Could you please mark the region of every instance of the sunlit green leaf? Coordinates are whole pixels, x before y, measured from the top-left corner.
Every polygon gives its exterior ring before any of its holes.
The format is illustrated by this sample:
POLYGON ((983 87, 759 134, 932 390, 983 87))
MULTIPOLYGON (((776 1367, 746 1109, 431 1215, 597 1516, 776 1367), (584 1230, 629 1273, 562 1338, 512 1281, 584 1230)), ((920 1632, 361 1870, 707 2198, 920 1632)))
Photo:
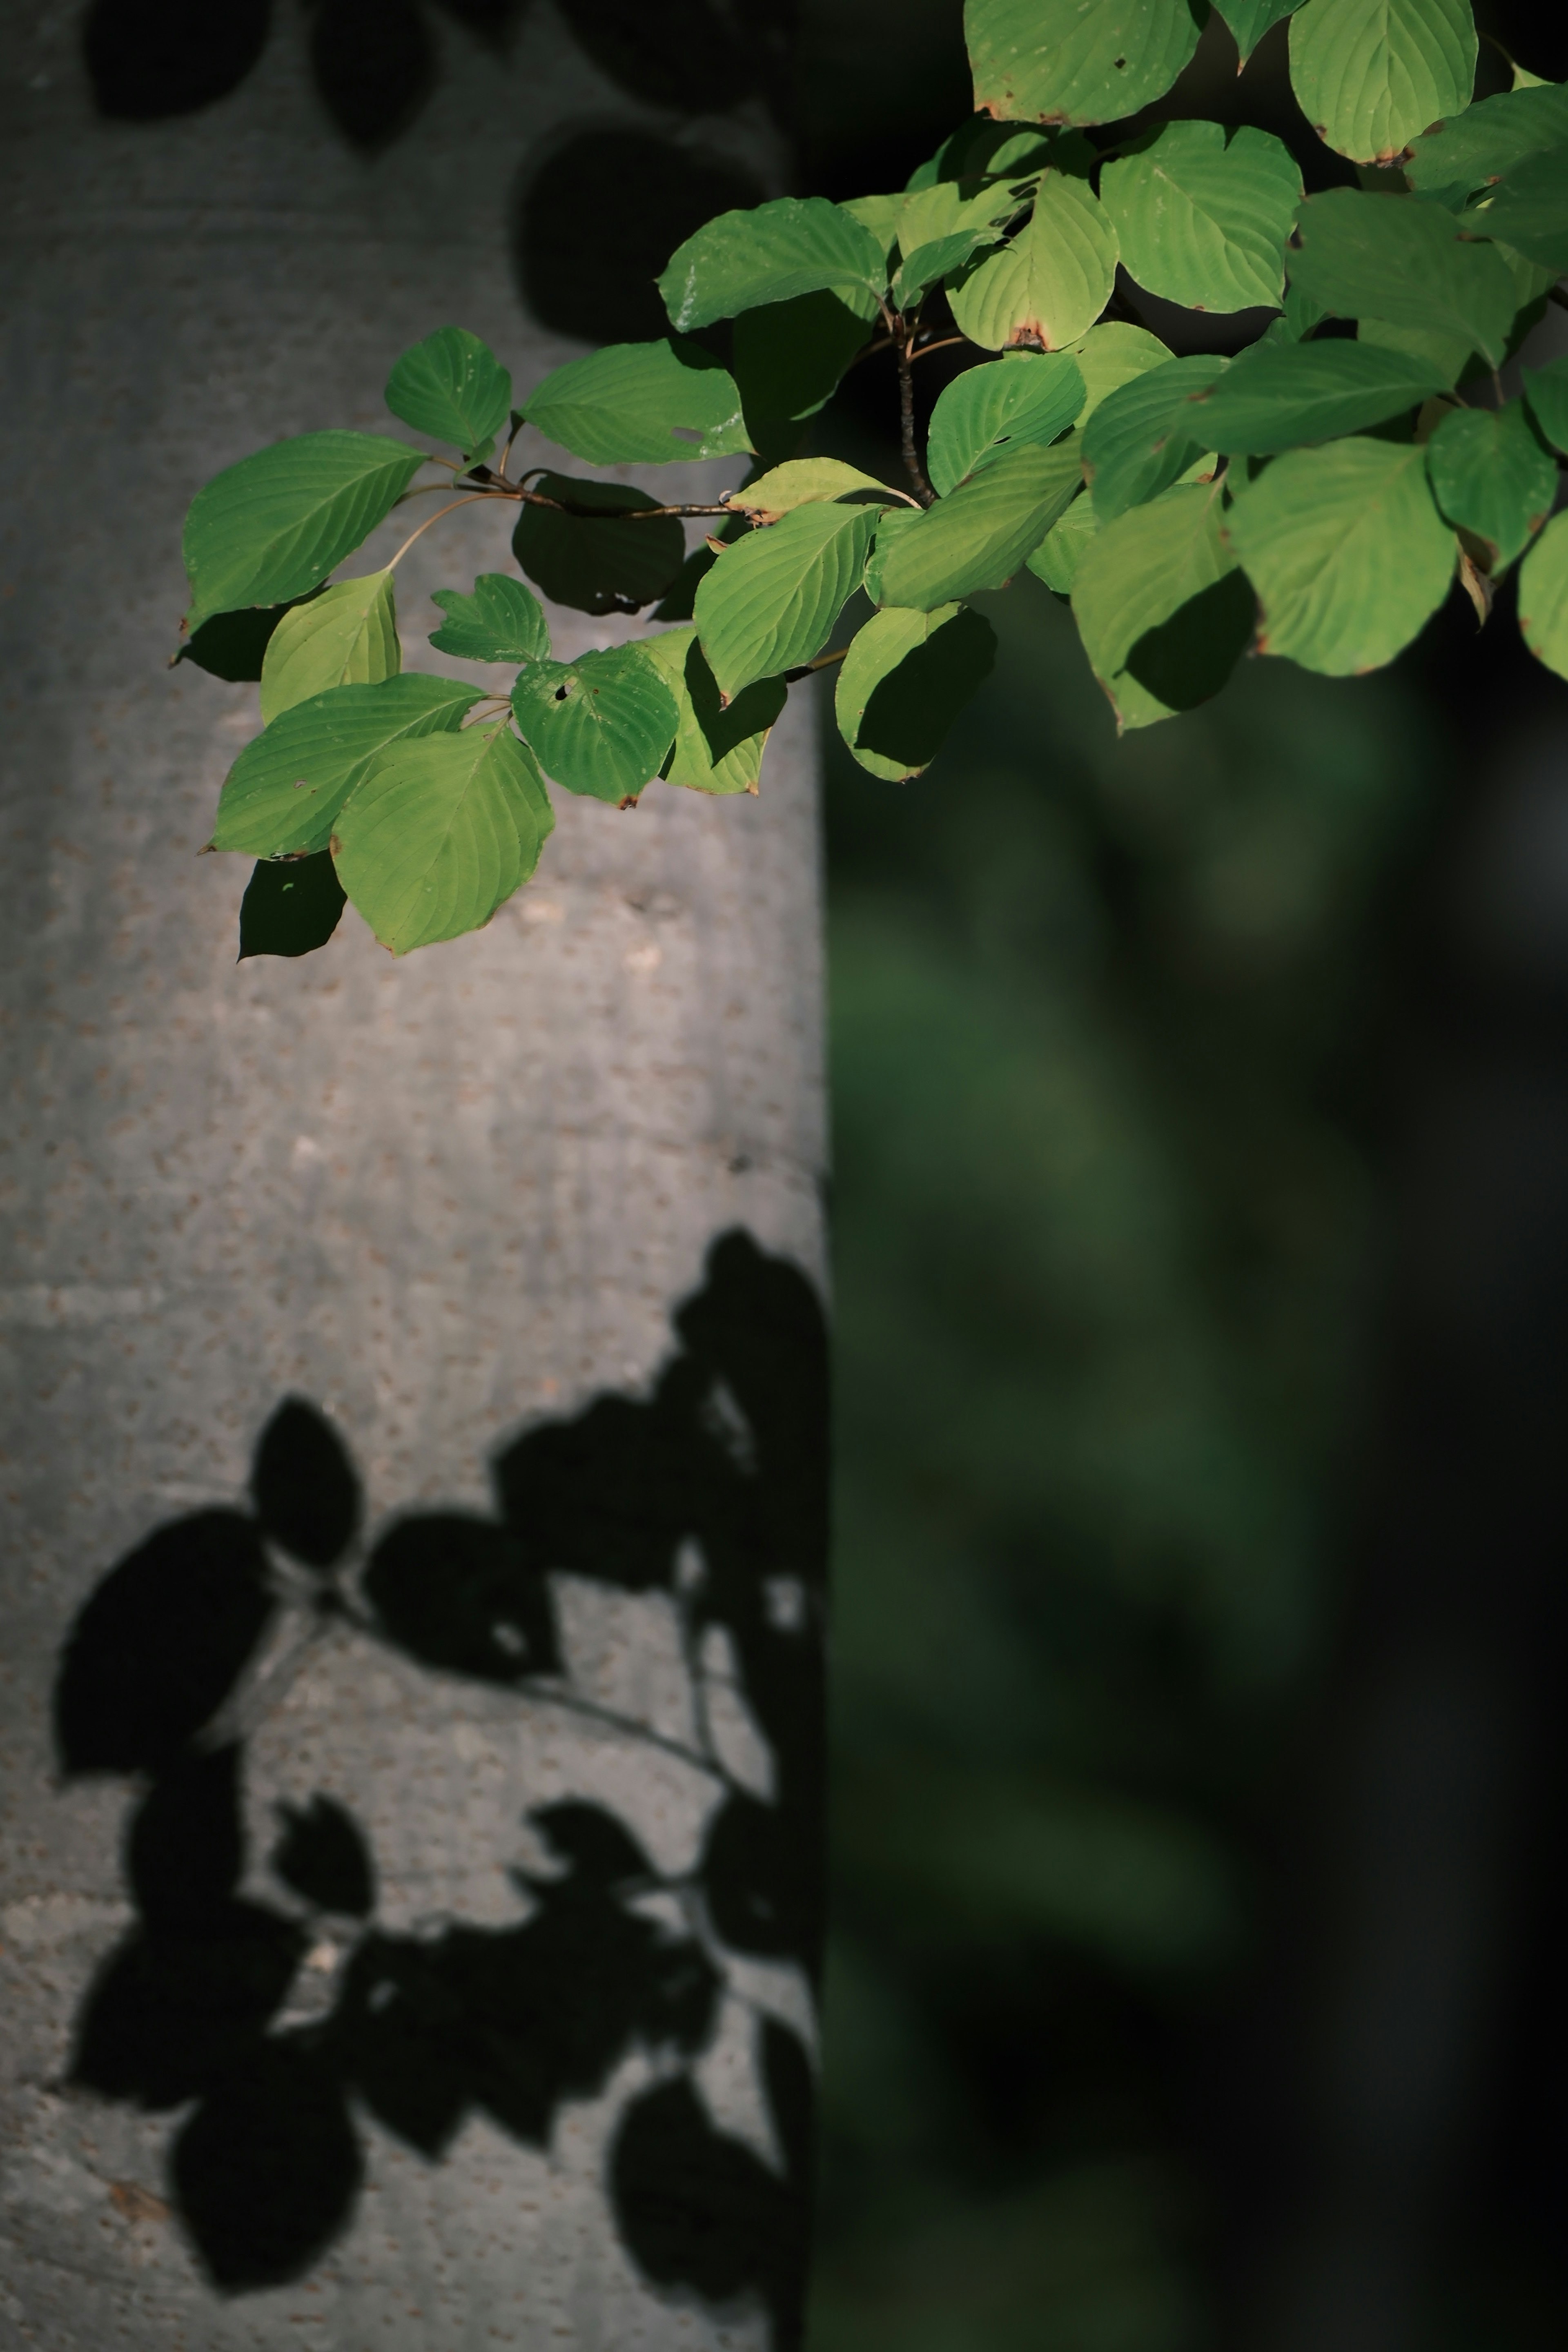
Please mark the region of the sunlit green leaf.
POLYGON ((193 594, 186 625, 193 633, 210 616, 247 605, 280 604, 307 595, 383 520, 424 460, 422 453, 383 436, 329 430, 277 443, 218 474, 193 500, 184 526, 184 556, 193 594))
POLYGON ((1468 106, 1473 92, 1478 42, 1469 0, 1306 0, 1290 20, 1289 48, 1291 82, 1304 115, 1329 146, 1360 163, 1390 163, 1430 124, 1468 106))
POLYGON ((230 770, 220 794, 213 846, 268 858, 326 847, 337 813, 374 757, 405 740, 455 730, 481 690, 456 680, 405 672, 382 683, 341 686, 286 710, 243 751, 230 770))
POLYGON ((1217 10, 1236 39, 1241 63, 1245 65, 1265 33, 1299 5, 1299 0, 1216 0, 1217 10))
POLYGON ((1359 341, 1341 338, 1307 344, 1256 345, 1238 356, 1223 376, 1192 401, 1191 431, 1197 439, 1227 454, 1267 454, 1363 430, 1416 406, 1424 399, 1446 388, 1448 380, 1440 368, 1359 341))
POLYGON ((1119 730, 1136 729, 1194 706, 1219 691, 1253 633, 1253 596, 1221 534, 1221 496, 1217 489, 1184 486, 1118 517, 1091 538, 1081 552, 1072 590, 1072 610, 1092 667, 1117 715, 1119 730))
POLYGON ((868 592, 879 605, 912 607, 928 612, 943 604, 1006 584, 1077 494, 1081 478, 1078 436, 1051 446, 1026 446, 1005 450, 948 497, 920 515, 892 516, 893 529, 882 529, 865 578, 868 592))
POLYGON ((1201 26, 1201 11, 1183 0, 964 0, 964 35, 974 79, 974 107, 1003 120, 1032 119, 1051 123, 1091 124, 1125 118, 1165 93, 1194 53, 1201 26))
POLYGON ((694 460, 744 452, 750 448, 738 388, 730 373, 696 343, 668 337, 656 341, 610 345, 555 370, 527 398, 523 415, 535 430, 587 462, 599 465, 694 460))
POLYGON ((874 774, 897 782, 920 774, 936 755, 958 715, 993 669, 997 641, 989 623, 967 605, 951 602, 929 612, 900 607, 879 611, 856 635, 839 672, 834 702, 840 732, 858 762, 874 774))
POLYGON ((660 505, 641 489, 548 473, 531 482, 532 491, 590 511, 585 515, 526 502, 521 506, 511 545, 520 567, 552 601, 597 615, 634 612, 667 593, 685 558, 685 535, 679 517, 658 515, 648 520, 602 520, 597 517, 660 505))
POLYGON ((1308 199, 1298 213, 1300 248, 1289 257, 1292 280, 1332 314, 1344 318, 1379 320, 1430 332, 1461 335, 1493 365, 1500 364, 1516 306, 1514 280, 1506 262, 1491 245, 1468 239, 1458 220, 1436 202, 1336 188, 1308 199))
POLYGON ((895 495, 875 478, 848 464, 834 458, 821 457, 787 461, 731 494, 726 503, 732 509, 767 524, 804 504, 853 498, 863 502, 889 502, 895 495))
POLYGON ((269 639, 261 673, 259 699, 262 719, 268 723, 288 708, 344 683, 378 683, 400 672, 401 650, 395 622, 394 573, 384 571, 330 586, 321 595, 289 610, 269 639))
POLYGON ((1521 629, 1532 654, 1562 677, 1568 678, 1568 513, 1555 517, 1542 532, 1521 565, 1519 583, 1519 614, 1521 629))
POLYGON ((810 660, 821 650, 843 604, 859 583, 877 521, 877 507, 816 502, 795 508, 774 525, 753 531, 722 553, 699 587, 693 609, 704 653, 727 702, 755 679, 775 675, 810 660))
POLYGON ((1521 373, 1525 402, 1541 432, 1554 448, 1568 455, 1568 359, 1563 359, 1538 369, 1526 369, 1521 373))
POLYGON ((1209 355, 1167 362, 1126 382, 1102 402, 1083 430, 1083 463, 1098 518, 1102 524, 1169 487, 1203 454, 1205 446, 1193 396, 1205 391, 1224 373, 1225 361, 1209 355))
POLYGON ((334 932, 346 899, 329 851, 323 849, 309 856, 258 862, 241 902, 239 923, 239 961, 260 954, 293 958, 319 949, 334 932))
POLYGON ((1068 347, 1085 382, 1085 401, 1078 421, 1083 427, 1105 398, 1125 383, 1169 361, 1173 355, 1168 347, 1149 331, 1127 322, 1111 320, 1094 325, 1083 338, 1068 347))
POLYGON ((1373 438, 1355 437, 1279 457, 1243 491, 1226 520, 1226 537, 1257 591, 1261 609, 1258 648, 1331 675, 1350 675, 1382 667, 1407 645, 1447 594, 1457 562, 1457 541, 1436 509, 1426 480, 1424 448, 1373 438))
POLYGON ((1260 130, 1243 126, 1228 137, 1217 122, 1185 121, 1169 124, 1149 148, 1104 167, 1100 194, 1120 240, 1121 260, 1134 279, 1151 292, 1190 308, 1221 313, 1280 303, 1283 295, 1284 249, 1302 193, 1300 169, 1281 141, 1260 130))
POLYGON ((461 449, 467 465, 482 463, 490 456, 496 438, 508 423, 512 403, 511 377, 481 339, 462 328, 440 328, 402 355, 392 371, 384 395, 390 412, 418 430, 461 449))
POLYGON ((928 440, 927 468, 932 485, 944 497, 974 470, 1008 446, 1049 443, 1074 423, 1085 403, 1084 379, 1074 357, 1065 352, 1039 354, 1017 351, 1000 360, 968 369, 942 392, 933 410, 928 440))
POLYGON ((340 882, 381 943, 398 954, 479 929, 533 871, 553 820, 535 761, 503 722, 399 746, 377 758, 338 816, 332 848, 340 882))
POLYGON ((1052 351, 1076 341, 1098 318, 1112 290, 1118 253, 1115 233, 1102 205, 1081 180, 1053 170, 1043 176, 1029 220, 1008 243, 980 259, 948 292, 957 326, 973 341, 995 351, 1021 341, 1052 351))
POLYGON ((768 735, 787 700, 788 688, 782 677, 762 678, 743 689, 725 707, 721 702, 718 684, 702 652, 694 626, 663 632, 642 641, 642 650, 661 667, 674 692, 679 714, 675 741, 662 772, 668 783, 716 795, 756 793, 768 735))
POLYGON ((431 599, 447 616, 428 640, 436 649, 460 658, 491 662, 518 662, 548 659, 551 651, 548 625, 539 602, 522 583, 505 574, 483 573, 476 579, 471 594, 453 590, 434 590, 431 599))
POLYGON ((521 731, 535 751, 546 773, 569 791, 617 804, 636 796, 658 772, 675 738, 679 716, 676 698, 665 672, 642 646, 627 645, 588 653, 574 663, 535 663, 523 672, 514 687, 513 708, 521 731))
POLYGON ((1493 572, 1513 561, 1550 515, 1557 487, 1557 467, 1550 452, 1543 448, 1520 401, 1510 402, 1500 411, 1473 408, 1456 409, 1442 420, 1426 446, 1427 469, 1437 505, 1448 522, 1488 544, 1493 572))
POLYGON ((1091 499, 1086 492, 1077 496, 1026 562, 1026 568, 1059 595, 1070 594, 1085 549, 1100 527, 1091 499))
POLYGON ((1567 143, 1526 159, 1510 170, 1479 208, 1465 216, 1467 224, 1504 243, 1524 257, 1556 274, 1568 269, 1568 147, 1567 143))
POLYGON ((968 197, 956 183, 943 180, 903 197, 897 225, 897 236, 902 257, 890 291, 896 307, 911 308, 931 284, 963 265, 979 248, 997 242, 1009 217, 1021 209, 1021 203, 1009 185, 987 183, 968 197))
POLYGON ((677 249, 658 282, 670 320, 679 333, 820 289, 834 292, 864 317, 875 317, 877 299, 888 289, 885 257, 875 236, 842 207, 822 197, 786 197, 712 218, 677 249))
POLYGON ((1568 142, 1568 88, 1548 83, 1497 94, 1435 123, 1415 140, 1403 169, 1411 186, 1421 192, 1457 187, 1468 194, 1494 181, 1531 154, 1568 142))

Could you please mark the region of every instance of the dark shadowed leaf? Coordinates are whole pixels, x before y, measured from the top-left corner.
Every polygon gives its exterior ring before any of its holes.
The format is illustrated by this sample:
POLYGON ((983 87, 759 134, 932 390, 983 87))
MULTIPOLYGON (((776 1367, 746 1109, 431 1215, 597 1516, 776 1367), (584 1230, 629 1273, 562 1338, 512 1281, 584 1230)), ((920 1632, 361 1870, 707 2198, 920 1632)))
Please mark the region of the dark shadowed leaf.
POLYGON ((662 772, 666 782, 718 795, 756 792, 768 736, 785 703, 788 689, 781 677, 762 678, 738 694, 727 707, 721 704, 719 688, 692 627, 668 630, 644 641, 642 650, 661 667, 675 694, 679 715, 676 738, 662 772))
POLYGON ((1532 261, 1558 274, 1568 268, 1568 142, 1515 164, 1479 211, 1466 216, 1467 221, 1532 261))
POLYGON ((261 860, 254 868, 240 906, 238 961, 258 955, 298 957, 321 947, 334 933, 346 899, 327 849, 283 860, 261 860))
POLYGON ((179 647, 174 661, 192 660, 209 673, 230 682, 260 680, 267 647, 273 634, 293 605, 279 604, 217 614, 202 625, 179 647))
POLYGON ((1216 490, 1194 485, 1177 488, 1120 516, 1103 527, 1082 551, 1072 590, 1073 613, 1097 678, 1113 705, 1120 730, 1149 725, 1217 692, 1253 633, 1253 594, 1221 535, 1221 498, 1216 490))
POLYGON ((375 1891, 374 1862, 357 1825, 346 1810, 331 1799, 318 1792, 305 1808, 281 1803, 277 1809, 284 1830, 269 1859, 273 1873, 314 1908, 341 1916, 364 1917, 374 1909, 375 1891))
POLYGON ((859 764, 891 782, 920 774, 936 755, 956 718, 989 674, 995 659, 996 639, 990 624, 970 607, 951 603, 930 613, 895 606, 877 613, 858 634, 839 671, 834 707, 841 734, 859 764))
POLYGON ((1521 373, 1525 403, 1537 427, 1554 449, 1568 455, 1568 360, 1558 360, 1540 369, 1526 369, 1521 373))
MULTIPOLYGON (((663 595, 672 584, 685 558, 685 539, 679 518, 660 516, 647 522, 597 520, 562 512, 558 509, 523 504, 513 535, 512 549, 521 568, 550 600, 595 615, 637 611, 663 595)), ((530 486, 545 496, 601 512, 653 508, 661 502, 633 488, 545 474, 530 486)))
POLYGON ((260 2041, 251 2055, 207 2091, 174 2141, 170 2167, 179 2210, 206 2271, 218 2288, 233 2293, 274 2286, 304 2275, 343 2226, 356 2201, 363 2160, 341 2081, 326 2055, 293 2040, 260 2041))
POLYGON ((252 1497, 266 1533, 300 1559, 315 1569, 327 1570, 341 1558, 357 1532, 361 1507, 360 1484, 342 1441, 317 1409, 299 1397, 289 1397, 271 1415, 258 1443, 251 1480, 252 1497))
POLYGON ((1514 561, 1551 514, 1558 482, 1557 464, 1531 425, 1522 404, 1516 399, 1499 411, 1471 408, 1455 410, 1443 419, 1426 446, 1427 470, 1439 509, 1448 521, 1488 544, 1493 572, 1514 561))
POLYGON ((315 0, 310 57, 317 89, 340 130, 356 145, 374 151, 395 138, 416 116, 434 86, 436 54, 417 0, 315 0))
POLYGON ((1420 193, 1456 189, 1464 194, 1482 189, 1532 154, 1568 142, 1568 87, 1550 84, 1500 93, 1435 122, 1415 142, 1403 171, 1409 184, 1420 193))
POLYGON ((547 1584, 515 1533, 484 1520, 454 1514, 429 1514, 404 1520, 379 1539, 363 1580, 365 1593, 389 1639, 423 1664, 494 1682, 511 1683, 524 1675, 557 1670, 557 1643, 547 1584))
POLYGON ((1568 679, 1568 515, 1559 515, 1547 525, 1525 557, 1520 572, 1519 605, 1521 629, 1532 654, 1557 675, 1568 679))
POLYGON ((824 290, 745 310, 733 323, 731 367, 753 438, 778 434, 781 424, 800 421, 819 410, 833 393, 850 362, 872 338, 873 324, 833 292, 824 290))

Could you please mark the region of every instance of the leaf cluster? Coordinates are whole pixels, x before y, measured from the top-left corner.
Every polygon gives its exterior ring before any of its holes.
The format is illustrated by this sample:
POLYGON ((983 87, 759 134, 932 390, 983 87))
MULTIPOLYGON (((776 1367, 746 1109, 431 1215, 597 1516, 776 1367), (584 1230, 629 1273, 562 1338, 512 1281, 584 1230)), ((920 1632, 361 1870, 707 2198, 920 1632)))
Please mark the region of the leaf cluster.
POLYGON ((1163 97, 1192 56, 1205 10, 1190 0, 965 0, 977 112, 899 190, 847 202, 790 196, 712 217, 674 252, 658 281, 671 331, 568 362, 515 404, 510 374, 476 335, 444 327, 397 360, 385 393, 393 415, 458 457, 375 434, 315 432, 242 459, 197 495, 185 527, 192 656, 233 677, 244 632, 258 644, 263 730, 224 782, 213 845, 259 858, 242 919, 242 952, 300 953, 330 933, 347 894, 395 953, 478 929, 534 870, 553 822, 548 785, 624 807, 656 781, 717 794, 752 792, 790 683, 839 661, 835 715, 857 761, 894 782, 921 774, 990 667, 994 636, 972 602, 1030 569, 1070 606, 1120 728, 1144 727, 1213 695, 1249 648, 1339 676, 1394 660, 1460 581, 1484 621, 1498 581, 1518 565, 1520 622, 1532 652, 1568 677, 1568 519, 1552 519, 1568 437, 1568 362, 1524 373, 1520 394, 1504 399, 1500 373, 1568 270, 1568 89, 1517 72, 1513 89, 1472 104, 1478 37, 1468 0, 1218 0, 1243 58, 1285 16, 1292 85, 1309 122, 1362 181, 1307 196, 1297 159, 1268 131, 1183 119, 1118 139, 1112 126, 1163 97), (457 497, 509 505, 518 572, 482 573, 468 595, 443 590, 434 650, 512 671, 500 693, 402 668, 391 566, 364 577, 331 580, 431 463, 447 467, 457 497), (850 367, 882 354, 897 384, 906 488, 809 452, 812 424, 850 367), (507 466, 522 425, 591 467, 750 458, 750 479, 718 506, 664 502, 619 482, 507 466), (1127 313, 1126 282, 1163 302, 1258 330, 1235 357, 1181 356, 1127 313), (649 613, 655 634, 558 660, 542 601, 595 614, 649 613), (917 435, 912 371, 929 352, 963 346, 969 358, 917 435))

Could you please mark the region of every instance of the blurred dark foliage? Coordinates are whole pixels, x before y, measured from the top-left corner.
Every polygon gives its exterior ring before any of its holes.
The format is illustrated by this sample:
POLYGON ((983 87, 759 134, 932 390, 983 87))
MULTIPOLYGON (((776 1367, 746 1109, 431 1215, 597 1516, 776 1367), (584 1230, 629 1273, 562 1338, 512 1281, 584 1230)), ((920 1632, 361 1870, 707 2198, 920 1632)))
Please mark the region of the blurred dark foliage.
POLYGON ((259 1436, 250 1482, 255 1515, 214 1508, 167 1524, 109 1572, 79 1613, 59 1662, 54 1728, 65 1772, 131 1775, 140 1786, 123 1850, 135 1923, 100 1968, 77 2020, 70 2080, 103 2096, 179 2116, 169 2159, 175 2208, 215 2284, 237 2294, 301 2276, 351 2221, 363 2171, 354 2102, 435 2161, 475 2110, 530 2145, 547 2146, 563 2101, 596 2095, 631 2048, 660 2052, 676 2070, 629 2102, 617 2126, 605 2187, 630 2255, 656 2285, 724 2303, 752 2293, 772 2310, 781 2347, 797 2343, 812 2169, 810 2061, 792 2032, 766 2025, 761 2071, 785 2168, 780 2172, 714 2125, 689 2073, 714 2031, 722 1975, 692 1922, 694 1899, 722 1951, 794 1959, 816 1979, 821 1942, 822 1586, 826 1549, 826 1334, 816 1297, 800 1273, 735 1232, 712 1245, 704 1286, 676 1310, 677 1349, 647 1397, 600 1396, 573 1420, 531 1428, 495 1459, 496 1517, 410 1514, 382 1533, 359 1566, 360 1483, 335 1432, 300 1398, 284 1400, 259 1436), (378 1924, 375 1861, 350 1807, 324 1792, 279 1811, 279 1834, 263 1871, 247 1853, 243 1821, 245 1740, 263 1647, 285 1611, 320 1637, 380 1642, 423 1665, 518 1692, 559 1688, 563 1667, 549 1578, 552 1570, 676 1598, 690 1657, 721 1628, 775 1776, 768 1803, 724 1775, 691 1885, 663 1880, 626 1825, 601 1803, 565 1798, 529 1813, 558 1868, 512 1873, 522 1902, 516 1926, 475 1927, 458 1919, 411 1935, 378 1924), (325 2005, 289 2011, 302 1960, 322 1937, 346 1955, 325 2005), (689 1923, 678 1933, 636 1907, 658 1892, 689 1923), (698 1573, 676 1572, 693 1546, 698 1573))

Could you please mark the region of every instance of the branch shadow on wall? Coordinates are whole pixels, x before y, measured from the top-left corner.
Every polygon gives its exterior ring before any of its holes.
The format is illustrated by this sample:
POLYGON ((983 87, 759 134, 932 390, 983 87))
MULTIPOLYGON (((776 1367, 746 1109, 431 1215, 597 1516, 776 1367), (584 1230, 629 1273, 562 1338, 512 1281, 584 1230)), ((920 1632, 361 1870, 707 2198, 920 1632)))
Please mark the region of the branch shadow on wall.
POLYGON ((54 1698, 58 1751, 66 1775, 122 1774, 138 1785, 124 1849, 135 1922, 88 1988, 77 2021, 70 2075, 77 2088, 156 2112, 183 2110, 168 2155, 172 2200, 214 2284, 234 2294, 298 2279, 350 2224, 363 2172, 359 2109, 435 2163, 477 2113, 531 2147, 547 2147, 563 2102, 595 2096, 632 2051, 648 2054, 654 2080, 623 2107, 606 2160, 606 2201, 633 2262, 650 2283, 721 2306, 759 2296, 773 2313, 776 2345, 797 2342, 810 2190, 811 2063, 797 2034, 771 2017, 761 2027, 760 2067, 780 2165, 713 2123, 692 2073, 715 2032, 727 1954, 795 1962, 816 1981, 821 1937, 822 1607, 826 1544, 826 1331, 815 1291, 797 1271, 734 1231, 712 1245, 702 1286, 673 1316, 678 1348, 647 1397, 604 1393, 575 1417, 531 1427, 493 1458, 494 1517, 422 1513, 398 1519, 361 1555, 359 1482, 340 1440, 312 1405, 289 1398, 257 1445, 249 1512, 214 1507, 163 1524, 106 1574, 79 1613, 63 1649, 54 1698), (663 1879, 627 1825, 600 1801, 556 1801, 526 1816, 558 1867, 513 1874, 529 1908, 519 1925, 398 1933, 377 1924, 376 1862, 360 1825, 333 1796, 282 1809, 260 1895, 245 1848, 246 1743, 279 1655, 329 1631, 387 1647, 433 1673, 558 1698, 565 1686, 551 1578, 558 1571, 629 1594, 668 1594, 690 1663, 718 1638, 774 1762, 767 1798, 726 1769, 710 1731, 703 1753, 720 1791, 693 1873, 663 1879), (301 2020, 299 1991, 323 1933, 350 1948, 329 2001, 301 2020))

